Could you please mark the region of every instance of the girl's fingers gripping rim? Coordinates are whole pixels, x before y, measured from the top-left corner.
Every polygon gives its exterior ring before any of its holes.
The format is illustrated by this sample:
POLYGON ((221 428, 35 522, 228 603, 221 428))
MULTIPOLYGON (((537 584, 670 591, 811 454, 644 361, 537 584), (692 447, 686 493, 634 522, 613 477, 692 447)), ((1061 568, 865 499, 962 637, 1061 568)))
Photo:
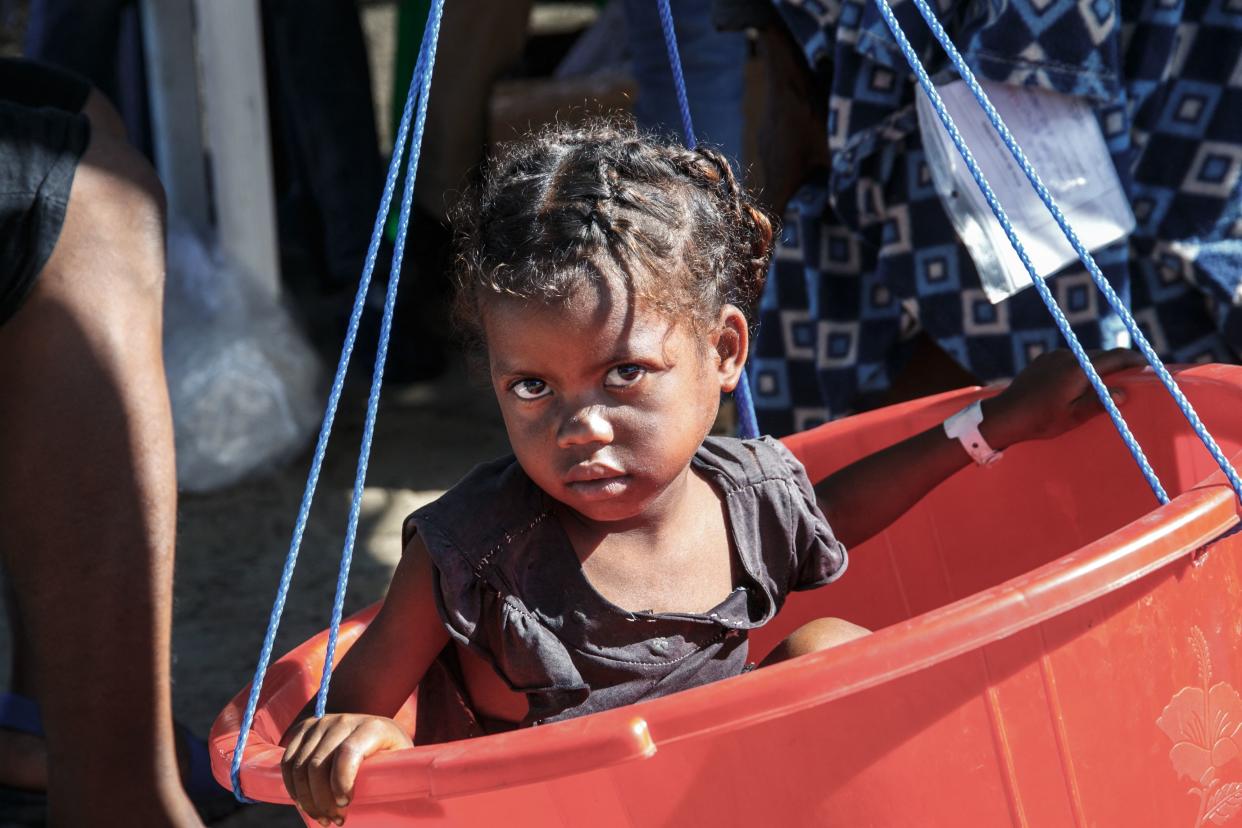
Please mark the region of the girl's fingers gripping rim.
MULTIPOLYGON (((1071 416, 1075 423, 1080 424, 1105 411, 1104 406, 1094 389, 1088 388, 1085 392, 1070 403, 1071 416)), ((1112 387, 1106 387, 1114 403, 1119 409, 1127 402, 1127 396, 1124 390, 1112 387)))
POLYGON ((293 739, 282 766, 282 772, 285 776, 286 786, 300 808, 313 819, 322 821, 327 815, 322 811, 314 793, 310 778, 312 773, 311 760, 313 754, 329 730, 323 719, 318 719, 301 733, 294 751, 293 739))
POLYGON ((362 762, 372 755, 391 746, 389 739, 385 738, 383 731, 385 723, 371 720, 357 727, 340 745, 336 753, 330 776, 331 791, 335 802, 339 807, 346 807, 352 799, 356 777, 362 762))
POLYGON ((1146 366, 1146 361, 1141 354, 1126 348, 1116 348, 1097 354, 1093 353, 1091 357, 1093 364, 1100 375, 1104 375, 1131 368, 1146 366))
POLYGON ((318 812, 320 816, 337 822, 343 821, 343 815, 333 788, 334 767, 340 758, 339 748, 341 744, 365 727, 348 718, 334 720, 328 727, 310 753, 306 763, 309 788, 318 812))
POLYGON ((288 741, 281 762, 281 771, 286 790, 296 801, 298 798, 294 767, 298 754, 306 735, 319 720, 310 719, 299 723, 294 729, 288 741))

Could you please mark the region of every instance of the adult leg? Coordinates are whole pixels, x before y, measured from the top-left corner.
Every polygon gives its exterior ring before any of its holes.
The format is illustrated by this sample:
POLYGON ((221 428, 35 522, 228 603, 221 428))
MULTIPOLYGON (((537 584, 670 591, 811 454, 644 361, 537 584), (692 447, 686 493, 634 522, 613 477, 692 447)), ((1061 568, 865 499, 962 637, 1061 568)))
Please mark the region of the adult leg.
POLYGON ((59 241, 21 309, 0 330, 0 544, 25 634, 34 694, 42 705, 47 736, 50 822, 54 825, 201 825, 178 778, 171 713, 169 658, 176 493, 171 418, 162 364, 163 202, 159 180, 136 152, 101 126, 111 111, 94 92, 84 111, 97 127, 76 172, 59 241))
POLYGON ((807 623, 797 629, 766 656, 759 666, 765 666, 833 647, 870 634, 870 630, 847 621, 836 618, 820 618, 807 623))

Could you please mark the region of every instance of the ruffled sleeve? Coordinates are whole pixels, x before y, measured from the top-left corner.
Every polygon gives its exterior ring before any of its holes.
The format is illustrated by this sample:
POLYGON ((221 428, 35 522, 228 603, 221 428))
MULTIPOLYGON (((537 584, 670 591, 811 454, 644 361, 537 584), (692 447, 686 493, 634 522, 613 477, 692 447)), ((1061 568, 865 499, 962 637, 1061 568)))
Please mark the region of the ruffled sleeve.
POLYGON ((774 439, 767 438, 786 468, 790 485, 790 507, 793 557, 789 590, 805 590, 825 585, 839 578, 846 571, 848 556, 845 547, 835 536, 827 520, 820 509, 814 490, 803 465, 784 444, 774 439))
POLYGON ((846 570, 847 554, 818 507, 812 486, 801 463, 779 441, 766 437, 755 440, 738 440, 730 438, 709 438, 697 457, 700 465, 713 472, 720 486, 724 489, 734 543, 742 562, 769 599, 767 612, 752 613, 752 624, 764 623, 775 614, 790 591, 814 588, 834 581, 846 570))
POLYGON ((440 617, 452 639, 484 658, 512 690, 528 695, 529 711, 523 724, 532 724, 584 701, 590 692, 565 646, 539 615, 518 598, 511 562, 523 559, 532 543, 536 548, 550 518, 539 500, 526 497, 522 480, 514 476, 515 463, 494 463, 479 467, 443 497, 408 516, 403 535, 419 534, 426 546, 436 573, 434 593, 440 617), (479 521, 480 504, 486 504, 488 521, 479 521))

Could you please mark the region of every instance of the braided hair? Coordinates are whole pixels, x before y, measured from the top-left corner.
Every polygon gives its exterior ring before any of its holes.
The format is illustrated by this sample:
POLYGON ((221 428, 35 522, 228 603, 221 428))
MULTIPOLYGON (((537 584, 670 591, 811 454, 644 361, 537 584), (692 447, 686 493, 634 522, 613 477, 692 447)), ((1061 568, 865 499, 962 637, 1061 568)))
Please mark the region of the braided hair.
POLYGON ((466 333, 482 343, 481 310, 490 296, 549 303, 568 300, 580 287, 620 276, 634 297, 675 318, 687 318, 698 331, 716 320, 724 304, 735 304, 752 324, 764 281, 773 238, 772 223, 737 182, 727 159, 712 148, 692 149, 642 133, 628 123, 597 121, 578 127, 553 126, 502 147, 490 163, 482 181, 465 197, 454 218, 458 233, 456 317, 466 333))

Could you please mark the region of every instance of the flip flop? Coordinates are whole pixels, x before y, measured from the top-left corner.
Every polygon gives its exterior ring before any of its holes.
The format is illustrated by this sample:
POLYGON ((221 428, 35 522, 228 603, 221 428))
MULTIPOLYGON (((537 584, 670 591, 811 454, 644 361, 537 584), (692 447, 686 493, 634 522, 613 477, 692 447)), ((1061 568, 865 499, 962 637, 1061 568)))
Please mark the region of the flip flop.
MULTIPOLYGON (((235 812, 241 805, 229 790, 219 785, 211 774, 210 757, 206 742, 193 734, 185 725, 175 722, 175 731, 186 752, 187 764, 182 779, 183 786, 202 819, 209 824, 235 812)), ((0 825, 42 826, 46 820, 46 792, 0 786, 0 825)), ((0 693, 0 729, 42 737, 44 733, 40 707, 34 699, 17 693, 0 693)))

